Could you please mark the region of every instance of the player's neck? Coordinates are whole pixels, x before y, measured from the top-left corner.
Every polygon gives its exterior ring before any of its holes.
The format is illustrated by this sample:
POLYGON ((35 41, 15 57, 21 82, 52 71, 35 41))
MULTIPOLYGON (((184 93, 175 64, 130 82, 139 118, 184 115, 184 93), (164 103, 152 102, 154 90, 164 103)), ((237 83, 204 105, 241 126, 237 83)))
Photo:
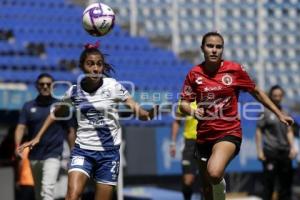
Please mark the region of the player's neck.
POLYGON ((97 81, 96 82, 89 79, 83 79, 81 82, 81 86, 83 90, 89 93, 91 93, 95 92, 98 88, 102 86, 103 82, 103 79, 102 78, 97 81))
POLYGON ((205 61, 203 65, 205 71, 210 72, 208 73, 213 73, 215 72, 222 66, 223 62, 222 60, 219 62, 211 62, 205 61))

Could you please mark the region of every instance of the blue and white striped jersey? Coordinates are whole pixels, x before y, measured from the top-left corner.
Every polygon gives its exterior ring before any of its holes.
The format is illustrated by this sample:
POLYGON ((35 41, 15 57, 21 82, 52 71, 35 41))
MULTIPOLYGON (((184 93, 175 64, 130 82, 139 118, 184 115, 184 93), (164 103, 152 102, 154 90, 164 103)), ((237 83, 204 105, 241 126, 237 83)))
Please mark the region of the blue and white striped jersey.
POLYGON ((75 107, 78 126, 77 133, 77 137, 75 143, 79 145, 83 149, 101 151, 119 148, 121 141, 121 128, 118 120, 119 118, 117 108, 119 102, 123 102, 130 96, 127 90, 118 82, 112 78, 103 78, 103 85, 93 93, 86 93, 80 86, 80 84, 72 86, 67 92, 64 101, 69 102, 75 107))

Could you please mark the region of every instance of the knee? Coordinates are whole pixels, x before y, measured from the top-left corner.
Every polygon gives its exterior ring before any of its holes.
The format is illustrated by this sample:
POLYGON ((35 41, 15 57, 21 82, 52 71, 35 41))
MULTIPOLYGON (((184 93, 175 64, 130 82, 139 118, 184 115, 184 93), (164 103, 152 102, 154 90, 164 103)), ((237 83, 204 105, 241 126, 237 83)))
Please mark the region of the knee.
POLYGON ((67 191, 66 200, 76 200, 80 199, 81 194, 80 193, 75 191, 76 190, 69 190, 67 191))
POLYGON ((208 172, 209 180, 211 183, 212 184, 216 184, 220 183, 220 182, 223 178, 223 172, 222 170, 214 169, 208 169, 207 174, 208 172))
POLYGON ((194 183, 194 177, 191 176, 189 177, 184 176, 183 179, 183 184, 187 186, 192 186, 194 183))

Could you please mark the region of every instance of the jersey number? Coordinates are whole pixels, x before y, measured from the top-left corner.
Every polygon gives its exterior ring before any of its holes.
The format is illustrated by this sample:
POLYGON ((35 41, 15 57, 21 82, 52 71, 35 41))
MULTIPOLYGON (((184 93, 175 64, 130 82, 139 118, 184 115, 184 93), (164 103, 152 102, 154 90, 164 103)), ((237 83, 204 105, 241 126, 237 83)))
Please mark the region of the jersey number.
POLYGON ((110 171, 113 173, 118 173, 119 167, 119 162, 117 161, 112 161, 112 167, 110 171))

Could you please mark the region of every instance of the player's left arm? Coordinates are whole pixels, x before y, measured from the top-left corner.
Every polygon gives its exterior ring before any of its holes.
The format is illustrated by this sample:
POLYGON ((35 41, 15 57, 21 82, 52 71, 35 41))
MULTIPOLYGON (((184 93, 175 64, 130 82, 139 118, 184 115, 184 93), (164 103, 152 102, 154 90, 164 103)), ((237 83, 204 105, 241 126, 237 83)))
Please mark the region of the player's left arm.
POLYGON ((138 103, 134 101, 132 97, 128 97, 124 102, 126 106, 130 108, 133 112, 140 120, 145 121, 151 120, 156 116, 158 115, 159 106, 157 105, 154 106, 151 110, 147 111, 142 108, 138 103))
POLYGON ((295 148, 294 137, 294 133, 292 127, 289 126, 288 128, 287 137, 290 148, 289 153, 289 157, 290 159, 294 159, 296 156, 298 152, 297 151, 296 146, 295 148))
POLYGON ((254 90, 250 92, 252 96, 275 114, 281 122, 287 125, 291 125, 295 122, 294 121, 291 117, 286 115, 280 111, 277 107, 265 93, 265 92, 261 90, 261 89, 256 86, 255 86, 254 90))

